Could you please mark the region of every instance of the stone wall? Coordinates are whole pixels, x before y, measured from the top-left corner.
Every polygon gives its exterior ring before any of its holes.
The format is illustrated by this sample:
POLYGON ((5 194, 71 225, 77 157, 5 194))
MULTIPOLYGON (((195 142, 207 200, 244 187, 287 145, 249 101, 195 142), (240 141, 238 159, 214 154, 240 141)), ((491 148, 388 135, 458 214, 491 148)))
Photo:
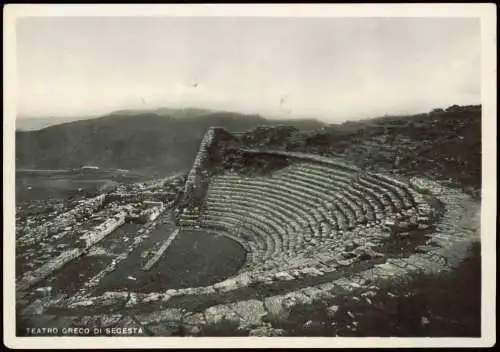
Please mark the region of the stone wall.
POLYGON ((156 206, 146 209, 140 213, 139 218, 144 222, 152 221, 156 219, 162 213, 164 209, 164 205, 159 205, 161 206, 156 206))
POLYGON ((213 151, 213 146, 216 141, 216 132, 221 128, 210 127, 205 134, 200 144, 200 147, 191 169, 186 180, 180 206, 182 213, 186 213, 187 212, 196 218, 200 206, 203 202, 207 186, 208 176, 208 169, 211 163, 210 152, 211 148, 213 151))
POLYGON ((80 240, 83 240, 85 244, 85 248, 88 248, 101 240, 106 236, 125 223, 125 219, 127 214, 125 211, 122 211, 100 224, 80 237, 80 240))
POLYGON ((185 184, 184 193, 185 195, 189 195, 191 193, 197 188, 199 187, 201 175, 200 174, 203 167, 204 163, 208 156, 208 148, 214 142, 215 133, 213 128, 209 128, 205 134, 200 144, 200 147, 191 169, 189 173, 185 184))
POLYGON ((37 239, 41 239, 47 235, 52 235, 62 231, 66 227, 72 226, 80 220, 89 216, 101 208, 105 201, 106 197, 105 193, 101 195, 84 200, 69 211, 59 215, 55 219, 40 226, 33 231, 41 235, 37 239))
POLYGON ((114 231, 125 222, 126 212, 122 211, 103 222, 87 232, 78 239, 77 242, 80 246, 76 248, 62 252, 59 256, 53 258, 37 269, 26 273, 20 278, 16 284, 16 290, 19 291, 25 290, 52 274, 56 270, 60 268, 67 263, 79 257, 84 254, 86 250, 114 231))
POLYGON ((175 198, 175 192, 160 192, 142 191, 144 192, 130 193, 111 193, 106 196, 106 201, 112 202, 115 201, 131 202, 148 201, 163 201, 175 198))
POLYGON ((16 283, 16 291, 21 291, 25 290, 30 287, 39 282, 70 261, 82 255, 85 250, 78 248, 73 249, 65 251, 55 258, 46 263, 42 266, 35 270, 24 274, 22 278, 16 283))

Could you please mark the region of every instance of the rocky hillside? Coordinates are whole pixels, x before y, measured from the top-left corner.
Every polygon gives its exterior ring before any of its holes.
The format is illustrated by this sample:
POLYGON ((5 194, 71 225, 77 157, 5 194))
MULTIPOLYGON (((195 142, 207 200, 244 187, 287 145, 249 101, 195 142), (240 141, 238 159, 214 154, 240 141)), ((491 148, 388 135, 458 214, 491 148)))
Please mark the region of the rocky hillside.
POLYGON ((438 178, 464 188, 468 192, 477 194, 481 186, 481 106, 459 106, 455 105, 445 109, 436 109, 428 113, 408 116, 387 116, 371 119, 326 126, 314 131, 303 131, 286 128, 259 128, 245 134, 239 134, 241 145, 247 148, 281 150, 312 153, 321 155, 342 157, 364 169, 381 169, 392 171, 402 175, 424 175, 431 178, 438 178))
POLYGON ((326 126, 316 120, 268 120, 258 115, 244 115, 226 112, 215 112, 199 109, 164 109, 152 111, 121 111, 96 119, 72 122, 46 128, 38 131, 16 132, 16 168, 69 168, 89 164, 110 168, 121 168, 143 172, 155 177, 171 172, 183 172, 190 169, 204 134, 211 125, 221 127, 230 132, 235 132, 241 146, 248 148, 282 150, 312 153, 329 156, 342 156, 358 166, 369 169, 381 168, 405 175, 423 175, 447 180, 466 189, 470 193, 477 193, 481 186, 481 106, 454 106, 444 109, 436 109, 431 112, 408 116, 387 116, 326 126))

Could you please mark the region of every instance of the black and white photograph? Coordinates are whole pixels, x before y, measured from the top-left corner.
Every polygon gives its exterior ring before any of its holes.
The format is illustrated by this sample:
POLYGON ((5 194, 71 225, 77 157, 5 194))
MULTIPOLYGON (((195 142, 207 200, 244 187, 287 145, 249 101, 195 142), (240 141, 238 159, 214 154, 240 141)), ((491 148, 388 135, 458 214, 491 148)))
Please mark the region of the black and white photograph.
POLYGON ((370 338, 392 338, 432 344, 438 338, 485 346, 495 344, 496 84, 496 17, 493 4, 347 5, 81 5, 56 5, 13 5, 5 8, 4 43, 5 102, 4 117, 4 281, 4 306, 12 307, 4 318, 4 333, 9 329, 9 341, 24 341, 25 346, 77 346, 82 341, 104 341, 111 346, 143 346, 160 340, 171 346, 212 341, 233 341, 233 347, 270 342, 284 348, 297 337, 306 346, 339 347, 341 342, 369 344, 370 338))

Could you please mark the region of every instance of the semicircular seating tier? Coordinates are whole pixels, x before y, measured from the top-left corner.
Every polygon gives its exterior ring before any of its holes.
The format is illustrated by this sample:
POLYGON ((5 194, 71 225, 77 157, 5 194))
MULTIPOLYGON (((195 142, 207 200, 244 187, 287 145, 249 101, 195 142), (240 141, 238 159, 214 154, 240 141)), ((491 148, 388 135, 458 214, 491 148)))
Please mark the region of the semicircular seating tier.
POLYGON ((279 170, 268 176, 246 177, 233 173, 227 173, 210 178, 205 202, 198 214, 186 213, 181 216, 181 226, 194 226, 224 234, 240 242, 248 252, 246 262, 243 269, 256 269, 283 264, 289 259, 299 256, 306 251, 325 244, 361 225, 380 224, 385 219, 395 215, 400 211, 413 209, 417 215, 422 209, 420 195, 407 184, 391 177, 379 174, 349 171, 330 165, 311 162, 300 162, 279 170))

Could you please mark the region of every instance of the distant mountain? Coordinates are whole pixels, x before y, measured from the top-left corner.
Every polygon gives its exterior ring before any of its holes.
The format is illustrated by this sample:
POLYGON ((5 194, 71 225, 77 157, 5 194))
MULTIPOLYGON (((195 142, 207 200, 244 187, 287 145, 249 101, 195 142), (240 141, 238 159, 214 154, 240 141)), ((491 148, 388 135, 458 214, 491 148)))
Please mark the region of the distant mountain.
MULTIPOLYGON (((94 115, 92 116, 57 116, 37 117, 19 116, 16 120, 16 125, 15 127, 16 131, 30 131, 39 130, 48 127, 70 122, 93 119, 101 117, 103 115, 94 115)), ((168 116, 178 118, 199 116, 204 114, 213 113, 211 110, 196 108, 159 108, 155 109, 127 109, 114 111, 106 115, 113 116, 119 115, 124 116, 131 116, 145 114, 155 114, 161 116, 168 116)))
POLYGON ((229 131, 244 131, 260 125, 292 125, 302 130, 313 130, 325 125, 317 120, 270 120, 257 115, 250 115, 228 112, 215 112, 202 109, 173 109, 163 108, 149 111, 135 110, 117 111, 102 117, 72 122, 66 122, 35 131, 16 131, 16 168, 33 168, 53 169, 79 167, 84 164, 113 168, 120 168, 145 172, 152 175, 160 175, 170 172, 186 171, 190 168, 199 146, 200 140, 209 126, 223 127, 229 131))
POLYGON ((54 117, 39 117, 35 118, 29 117, 20 117, 16 118, 15 125, 16 131, 30 131, 39 130, 47 127, 64 123, 69 122, 81 120, 86 120, 95 117, 86 116, 74 117, 59 116, 54 117))
POLYGON ((149 114, 147 113, 163 116, 167 116, 177 118, 189 117, 193 117, 200 116, 206 114, 214 113, 215 111, 199 108, 170 108, 162 107, 164 108, 150 109, 134 109, 118 110, 111 113, 110 115, 128 115, 149 114))

